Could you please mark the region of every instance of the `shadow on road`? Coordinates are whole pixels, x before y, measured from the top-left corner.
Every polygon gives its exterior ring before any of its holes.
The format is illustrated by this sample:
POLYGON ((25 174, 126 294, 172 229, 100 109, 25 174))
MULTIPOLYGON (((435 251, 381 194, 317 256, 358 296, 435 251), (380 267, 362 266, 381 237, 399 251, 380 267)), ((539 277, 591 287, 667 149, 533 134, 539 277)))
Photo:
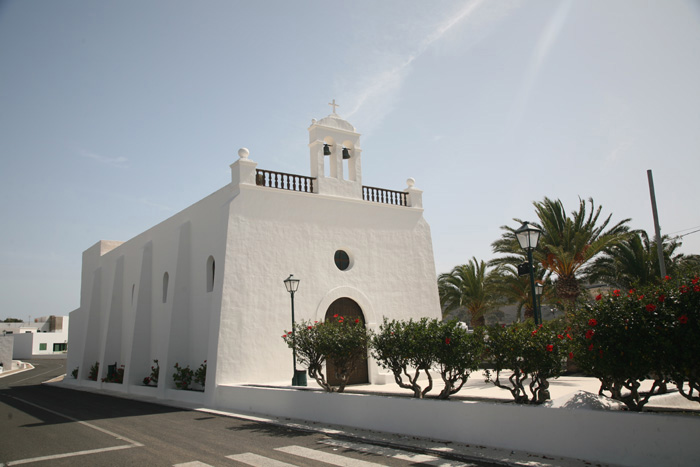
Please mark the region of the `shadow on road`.
POLYGON ((248 423, 243 423, 240 425, 227 428, 228 430, 235 431, 245 431, 253 433, 264 434, 269 436, 295 438, 301 436, 311 436, 318 435, 318 433, 302 429, 303 428, 292 428, 268 424, 264 424, 257 422, 250 422, 248 423))
MULTIPOLYGON (((136 417, 186 411, 181 409, 138 401, 44 385, 30 385, 0 389, 0 404, 9 406, 19 411, 23 412, 40 421, 26 426, 30 427, 67 423, 73 422, 62 415, 85 421, 114 418, 136 417), (55 410, 55 414, 44 409, 55 410)), ((0 418, 4 418, 1 412, 0 418)))

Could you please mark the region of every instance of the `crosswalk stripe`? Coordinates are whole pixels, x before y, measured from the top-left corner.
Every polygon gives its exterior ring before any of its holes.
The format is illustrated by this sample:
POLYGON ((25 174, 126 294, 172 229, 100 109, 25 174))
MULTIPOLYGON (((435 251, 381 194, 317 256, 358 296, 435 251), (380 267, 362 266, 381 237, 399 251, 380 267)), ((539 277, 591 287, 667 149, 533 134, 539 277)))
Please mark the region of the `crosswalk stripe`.
POLYGON ((290 464, 248 452, 240 454, 225 456, 229 459, 249 465, 255 467, 297 467, 293 465, 295 464, 290 464))
POLYGON ((175 464, 171 467, 212 467, 211 465, 198 461, 194 461, 190 462, 177 464, 175 464))
POLYGON ((277 448, 275 450, 302 457, 323 462, 341 467, 380 467, 383 465, 379 464, 350 458, 344 456, 318 451, 300 446, 296 446, 289 446, 277 448))
POLYGON ((356 443, 338 440, 322 440, 321 443, 332 446, 340 447, 357 451, 375 454, 420 464, 441 467, 475 467, 475 464, 467 464, 445 460, 435 456, 429 455, 412 453, 408 451, 401 450, 373 445, 356 443))

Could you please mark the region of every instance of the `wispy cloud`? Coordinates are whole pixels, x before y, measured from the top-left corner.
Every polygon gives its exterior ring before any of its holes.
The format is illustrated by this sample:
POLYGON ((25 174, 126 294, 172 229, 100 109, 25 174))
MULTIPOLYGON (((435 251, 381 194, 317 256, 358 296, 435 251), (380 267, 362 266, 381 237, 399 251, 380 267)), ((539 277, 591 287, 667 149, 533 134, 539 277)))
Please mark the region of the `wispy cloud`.
POLYGON ((175 209, 169 206, 157 203, 149 200, 145 198, 139 198, 137 201, 147 206, 155 208, 162 211, 169 212, 173 212, 175 209))
POLYGON ((559 35, 565 23, 572 5, 572 0, 566 0, 559 3, 557 8, 550 18, 546 26, 540 35, 538 41, 530 59, 528 67, 510 116, 510 123, 511 127, 519 125, 522 119, 530 97, 533 88, 542 67, 551 49, 556 42, 559 35))
POLYGON ((132 204, 137 203, 160 211, 167 212, 174 212, 176 208, 163 204, 162 204, 145 197, 135 197, 128 194, 122 193, 113 193, 112 195, 123 201, 124 203, 128 203, 132 204))
POLYGON ((89 151, 83 150, 79 150, 79 154, 83 157, 95 160, 101 163, 115 167, 120 168, 128 168, 128 159, 122 156, 118 157, 110 157, 99 154, 89 151))
MULTIPOLYGON (((383 54, 380 65, 368 70, 363 70, 365 77, 357 88, 343 96, 343 100, 350 103, 349 111, 342 113, 343 117, 350 119, 357 115, 361 117, 364 132, 369 133, 373 127, 377 125, 393 110, 395 103, 400 96, 400 87, 409 74, 412 64, 433 45, 459 26, 468 23, 475 31, 484 26, 500 19, 518 1, 500 2, 496 8, 489 4, 489 12, 482 14, 487 9, 483 7, 487 2, 483 0, 472 0, 438 24, 414 45, 406 47, 400 54, 383 54)), ((420 22, 425 22, 425 18, 420 18, 420 22)), ((410 39, 405 42, 410 44, 410 39)))

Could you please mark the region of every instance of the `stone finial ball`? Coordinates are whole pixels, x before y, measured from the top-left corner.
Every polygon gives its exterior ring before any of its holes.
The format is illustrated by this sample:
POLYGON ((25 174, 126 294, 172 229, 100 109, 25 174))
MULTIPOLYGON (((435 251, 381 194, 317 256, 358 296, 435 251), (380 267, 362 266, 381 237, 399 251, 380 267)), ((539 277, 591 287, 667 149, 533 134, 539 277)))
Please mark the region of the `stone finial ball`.
POLYGON ((408 187, 410 188, 414 186, 415 184, 415 179, 413 178, 408 178, 406 182, 408 187))
POLYGON ((247 159, 250 153, 248 149, 246 148, 240 148, 238 151, 239 158, 243 159, 247 159))

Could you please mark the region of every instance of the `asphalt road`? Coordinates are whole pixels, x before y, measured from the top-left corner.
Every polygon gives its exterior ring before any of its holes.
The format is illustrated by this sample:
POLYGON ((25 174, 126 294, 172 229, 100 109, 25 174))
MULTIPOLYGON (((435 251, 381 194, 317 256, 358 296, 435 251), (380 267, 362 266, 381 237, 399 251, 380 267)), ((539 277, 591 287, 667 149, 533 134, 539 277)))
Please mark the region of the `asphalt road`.
POLYGON ((419 465, 491 465, 483 463, 462 463, 429 457, 406 451, 397 451, 357 441, 274 425, 192 411, 40 384, 65 372, 65 360, 30 360, 36 366, 33 370, 0 378, 0 467, 26 464, 60 466, 171 466, 194 467, 248 465, 280 467, 285 465, 312 466, 342 465, 347 467, 379 465, 396 466, 419 465))

